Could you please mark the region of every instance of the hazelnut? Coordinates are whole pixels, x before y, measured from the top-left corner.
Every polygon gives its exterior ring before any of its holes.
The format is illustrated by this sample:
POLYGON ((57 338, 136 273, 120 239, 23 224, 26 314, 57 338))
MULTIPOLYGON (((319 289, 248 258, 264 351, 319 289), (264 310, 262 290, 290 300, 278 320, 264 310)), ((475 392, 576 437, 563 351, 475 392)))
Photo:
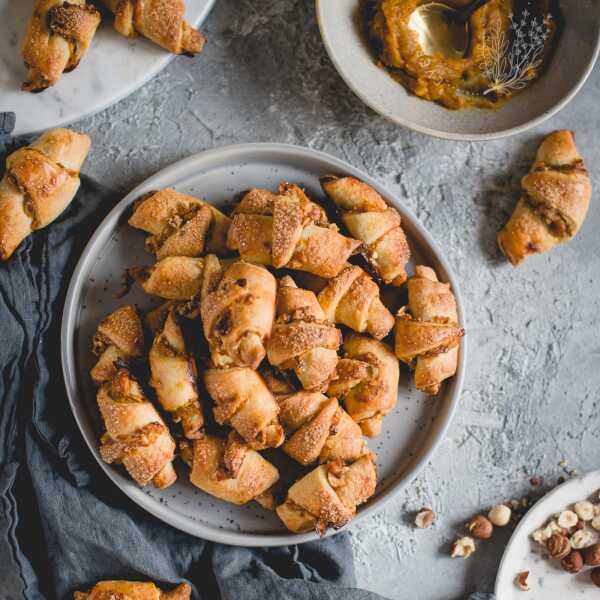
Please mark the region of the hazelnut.
POLYGON ((493 533, 493 526, 489 519, 481 515, 479 515, 465 523, 465 528, 470 535, 477 539, 489 539, 493 533))
POLYGON ((594 544, 583 550, 583 556, 585 564, 591 566, 600 566, 600 544, 594 544))
POLYGON ((590 546, 594 543, 594 536, 590 530, 586 529, 582 529, 575 532, 570 538, 570 542, 573 549, 581 549, 586 548, 590 546))
POLYGON ((475 544, 473 538, 465 536, 457 540, 453 543, 451 553, 451 557, 454 558, 461 557, 465 559, 475 552, 475 544))
POLYGON ((510 522, 511 516, 511 510, 508 506, 500 504, 493 507, 489 512, 488 517, 492 524, 496 526, 501 527, 506 526, 510 522))
POLYGON ((592 569, 590 573, 591 577, 591 581, 597 586, 600 587, 600 567, 595 567, 597 568, 592 569))
POLYGON ((530 589, 528 583, 529 571, 526 571, 519 573, 516 578, 516 584, 519 589, 523 591, 529 591, 530 589))
POLYGON ((562 559, 561 564, 565 571, 575 574, 581 571, 584 563, 582 555, 578 550, 572 550, 566 557, 562 559))
POLYGON ((596 516, 592 519, 591 524, 592 528, 593 528, 598 531, 600 531, 600 516, 596 516))
POLYGON ((570 510, 566 510, 559 514, 557 521, 559 526, 565 529, 570 529, 576 525, 578 521, 578 517, 576 513, 570 510))
POLYGON ((539 544, 545 545, 546 542, 549 538, 545 536, 545 531, 547 530, 540 528, 532 533, 531 536, 534 541, 539 544))
POLYGON ((415 523, 418 528, 425 529, 430 527, 434 521, 436 516, 434 512, 429 508, 422 508, 418 513, 415 518, 415 523))
POLYGON ((571 550, 570 542, 567 537, 561 534, 555 533, 550 538, 547 543, 547 549, 551 559, 561 560, 569 554, 571 550))
POLYGON ((582 521, 591 521, 594 517, 594 506, 591 502, 587 501, 577 502, 574 506, 574 511, 582 521))

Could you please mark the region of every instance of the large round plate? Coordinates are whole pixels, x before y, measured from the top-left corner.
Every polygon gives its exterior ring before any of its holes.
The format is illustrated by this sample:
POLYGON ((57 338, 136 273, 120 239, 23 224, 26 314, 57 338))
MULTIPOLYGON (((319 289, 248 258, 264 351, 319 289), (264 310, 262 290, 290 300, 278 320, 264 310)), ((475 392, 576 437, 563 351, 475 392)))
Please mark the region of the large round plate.
MULTIPOLYGON (((15 135, 31 133, 67 124, 100 111, 129 95, 148 81, 169 63, 174 56, 142 37, 129 40, 114 30, 111 18, 104 18, 82 62, 73 72, 64 74, 58 84, 38 94, 21 91, 21 86, 27 74, 20 49, 29 16, 35 0, 0 0, 0 21, 2 28, 0 39, 0 110, 18 112, 15 135)), ((210 12, 216 0, 186 0, 186 19, 197 28, 210 12)))
MULTIPOLYGON (((450 282, 456 295, 462 322, 464 317, 458 285, 447 262, 426 231, 395 197, 367 175, 338 159, 310 149, 280 144, 250 144, 214 149, 180 161, 153 176, 128 194, 108 215, 91 238, 74 272, 67 296, 62 323, 62 360, 66 385, 72 409, 87 443, 105 472, 124 492, 145 509, 170 524, 196 536, 224 543, 254 546, 268 546, 302 542, 317 538, 315 533, 296 535, 289 534, 274 514, 253 503, 238 507, 208 496, 188 483, 188 468, 178 463, 179 481, 163 492, 150 487, 143 489, 133 483, 119 467, 112 467, 101 461, 98 450, 98 437, 101 430, 94 391, 88 374, 94 360, 89 349, 97 322, 125 301, 137 303, 142 309, 157 303, 135 290, 120 301, 114 298, 124 268, 137 264, 152 264, 153 258, 144 251, 144 235, 126 224, 133 203, 142 193, 169 186, 206 199, 217 206, 230 203, 237 194, 252 187, 276 188, 280 181, 294 182, 306 188, 308 194, 318 200, 322 195, 318 177, 326 173, 349 174, 361 178, 380 191, 401 213, 405 230, 417 259, 435 267, 441 279, 450 282)), ((355 522, 377 511, 414 478, 427 461, 445 433, 458 402, 465 368, 465 345, 463 341, 457 375, 445 385, 437 398, 426 397, 413 389, 411 379, 403 372, 397 408, 385 418, 381 435, 368 443, 377 454, 379 485, 373 498, 359 509, 355 522)))
POLYGON ((552 561, 542 555, 541 547, 530 538, 531 534, 542 526, 553 515, 566 509, 576 502, 589 499, 597 500, 597 494, 600 489, 600 471, 594 471, 582 476, 571 479, 550 492, 535 504, 526 514, 513 533, 503 555, 495 585, 496 600, 522 600, 524 594, 515 584, 515 579, 518 573, 529 571, 529 583, 531 590, 526 594, 527 600, 564 600, 575 598, 584 600, 598 598, 598 589, 590 580, 589 567, 575 576, 567 573, 562 569, 559 561, 552 561))
POLYGON ((542 77, 532 85, 496 110, 469 109, 453 111, 410 94, 382 68, 378 66, 363 36, 360 15, 361 0, 317 0, 317 16, 323 42, 336 69, 347 84, 360 99, 378 113, 401 125, 429 135, 453 140, 484 140, 517 134, 541 123, 563 108, 580 90, 592 70, 600 50, 600 4, 594 0, 559 0, 560 9, 566 20, 551 61, 542 77))

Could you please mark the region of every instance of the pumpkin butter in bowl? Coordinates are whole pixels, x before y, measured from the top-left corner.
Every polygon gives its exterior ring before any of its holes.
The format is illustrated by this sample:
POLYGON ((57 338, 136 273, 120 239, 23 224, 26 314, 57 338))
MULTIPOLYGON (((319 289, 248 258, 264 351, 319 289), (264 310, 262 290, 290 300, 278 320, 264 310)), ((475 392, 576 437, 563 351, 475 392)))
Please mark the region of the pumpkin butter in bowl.
POLYGON ((380 64, 403 86, 418 97, 435 102, 449 109, 460 109, 469 107, 496 108, 520 91, 533 84, 544 71, 560 34, 561 15, 552 0, 491 0, 473 12, 465 24, 467 44, 465 49, 451 53, 432 52, 426 43, 431 36, 441 31, 431 31, 431 23, 421 18, 430 9, 446 10, 451 15, 471 4, 473 0, 445 0, 441 2, 426 0, 365 0, 364 17, 367 36, 380 64))

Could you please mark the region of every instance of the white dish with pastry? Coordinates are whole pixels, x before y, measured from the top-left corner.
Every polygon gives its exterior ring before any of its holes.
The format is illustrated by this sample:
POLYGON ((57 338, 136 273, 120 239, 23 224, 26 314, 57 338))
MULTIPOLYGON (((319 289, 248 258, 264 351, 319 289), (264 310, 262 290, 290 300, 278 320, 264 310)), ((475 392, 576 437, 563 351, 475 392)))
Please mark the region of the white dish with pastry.
POLYGON ((0 18, 3 34, 0 38, 0 111, 19 111, 15 135, 26 134, 69 123, 98 112, 127 96, 151 79, 176 55, 197 56, 203 49, 205 38, 197 29, 209 14, 215 0, 155 0, 143 2, 139 0, 105 0, 94 2, 83 0, 0 0, 0 18))
POLYGON ((72 409, 88 445, 110 478, 138 504, 165 521, 192 534, 219 542, 250 546, 298 543, 329 534, 374 512, 412 481, 443 437, 459 399, 465 367, 464 317, 457 283, 443 255, 419 223, 394 196, 349 164, 314 150, 278 144, 250 144, 212 150, 183 160, 156 174, 124 198, 104 220, 86 247, 71 281, 63 315, 62 354, 65 378, 72 409))

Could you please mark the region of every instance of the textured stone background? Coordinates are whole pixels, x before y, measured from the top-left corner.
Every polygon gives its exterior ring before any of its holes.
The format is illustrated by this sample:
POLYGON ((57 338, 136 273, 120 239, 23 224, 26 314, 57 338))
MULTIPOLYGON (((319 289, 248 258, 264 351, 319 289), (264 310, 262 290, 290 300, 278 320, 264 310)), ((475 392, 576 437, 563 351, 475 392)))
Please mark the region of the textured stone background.
POLYGON ((599 459, 598 408, 600 397, 599 275, 598 268, 600 213, 595 202, 582 232, 574 242, 543 257, 535 258, 516 270, 500 259, 494 234, 514 206, 521 176, 528 168, 542 136, 555 128, 574 128, 581 153, 587 158, 597 187, 600 165, 599 69, 576 100, 557 117, 536 130, 511 139, 475 144, 438 141, 393 125, 363 106, 337 75, 322 46, 314 16, 313 3, 307 0, 219 0, 205 27, 211 41, 203 55, 195 60, 180 58, 132 97, 76 126, 93 135, 94 149, 85 169, 93 176, 114 181, 123 194, 158 170, 194 152, 221 145, 255 141, 296 143, 327 151, 372 174, 397 193, 434 236, 458 273, 467 307, 470 356, 460 412, 440 450, 416 482, 381 514, 360 524, 353 534, 359 585, 398 600, 455 600, 474 590, 491 591, 508 530, 481 546, 469 561, 449 560, 448 548, 467 516, 496 502, 547 490, 571 467, 583 471, 597 468, 599 459), (428 531, 415 531, 408 515, 423 505, 432 505, 439 514, 437 525, 428 531), (543 477, 543 485, 533 489, 528 481, 533 474, 543 477), (563 458, 570 462, 565 470, 558 465, 563 458))

